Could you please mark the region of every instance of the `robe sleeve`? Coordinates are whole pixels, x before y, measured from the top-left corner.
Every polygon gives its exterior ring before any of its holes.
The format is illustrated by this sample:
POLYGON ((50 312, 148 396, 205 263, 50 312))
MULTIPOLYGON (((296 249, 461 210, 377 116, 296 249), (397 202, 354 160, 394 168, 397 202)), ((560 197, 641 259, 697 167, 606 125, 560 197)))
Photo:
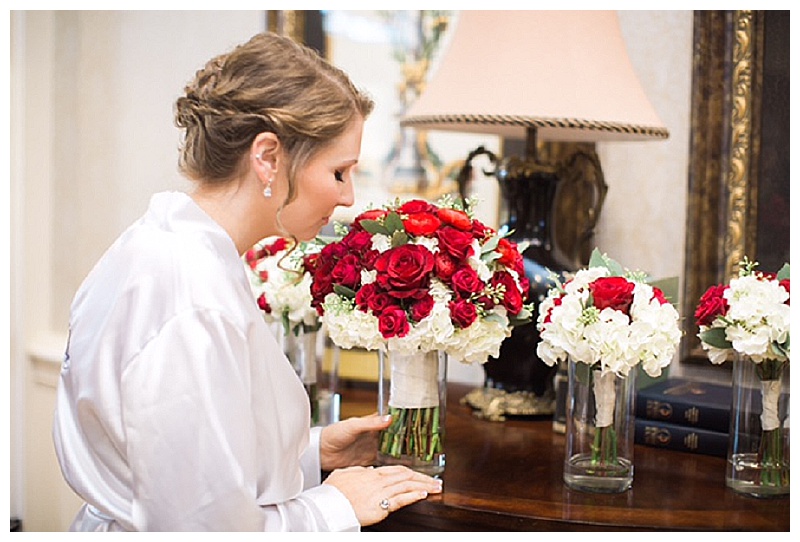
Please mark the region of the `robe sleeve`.
POLYGON ((319 484, 319 434, 317 430, 304 451, 296 452, 297 439, 286 435, 292 432, 277 412, 271 418, 268 434, 275 437, 267 443, 267 453, 258 445, 257 424, 251 403, 250 351, 247 336, 220 313, 209 311, 188 311, 169 320, 126 367, 123 374, 121 402, 127 446, 125 451, 131 470, 133 528, 143 531, 315 531, 360 530, 350 502, 333 486, 319 484))

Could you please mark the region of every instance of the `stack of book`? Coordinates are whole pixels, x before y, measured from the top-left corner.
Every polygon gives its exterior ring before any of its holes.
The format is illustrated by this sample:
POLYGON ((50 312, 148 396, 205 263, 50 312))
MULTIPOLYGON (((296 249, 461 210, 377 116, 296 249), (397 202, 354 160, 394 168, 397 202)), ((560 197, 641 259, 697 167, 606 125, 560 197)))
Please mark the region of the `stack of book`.
POLYGON ((695 381, 690 379, 675 377, 669 377, 637 391, 635 411, 636 415, 634 443, 674 450, 725 457, 727 453, 732 390, 730 385, 695 381))

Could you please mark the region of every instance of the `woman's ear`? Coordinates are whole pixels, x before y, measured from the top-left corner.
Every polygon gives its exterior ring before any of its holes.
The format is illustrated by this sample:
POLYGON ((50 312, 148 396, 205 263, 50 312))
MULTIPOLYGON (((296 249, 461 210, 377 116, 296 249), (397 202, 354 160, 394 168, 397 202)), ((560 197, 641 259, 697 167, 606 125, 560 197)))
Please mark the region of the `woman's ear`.
POLYGON ((271 132, 262 132, 255 137, 251 146, 251 164, 259 175, 263 172, 270 176, 274 176, 278 169, 281 144, 277 135, 271 132))

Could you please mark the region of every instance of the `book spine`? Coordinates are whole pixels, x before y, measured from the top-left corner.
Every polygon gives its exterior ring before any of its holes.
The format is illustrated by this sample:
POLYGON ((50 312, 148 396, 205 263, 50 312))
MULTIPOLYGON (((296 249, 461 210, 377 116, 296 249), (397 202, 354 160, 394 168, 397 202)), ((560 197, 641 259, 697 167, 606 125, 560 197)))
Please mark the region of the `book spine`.
POLYGON ((714 431, 637 418, 635 422, 634 443, 639 444, 673 450, 722 457, 726 457, 728 445, 728 434, 714 431))
POLYGON ((679 398, 673 398, 667 399, 663 396, 650 396, 640 391, 637 396, 635 413, 638 418, 715 431, 725 433, 729 433, 730 413, 730 406, 699 405, 690 403, 686 400, 679 398))

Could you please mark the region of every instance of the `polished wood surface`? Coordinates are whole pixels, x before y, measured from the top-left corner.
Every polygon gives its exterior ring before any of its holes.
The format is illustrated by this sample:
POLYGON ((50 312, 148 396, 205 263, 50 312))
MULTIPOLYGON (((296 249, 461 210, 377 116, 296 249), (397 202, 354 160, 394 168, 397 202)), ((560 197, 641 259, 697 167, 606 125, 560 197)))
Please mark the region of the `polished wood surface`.
MULTIPOLYGON (((477 419, 470 408, 458 402, 473 387, 451 383, 448 387, 448 408, 446 416, 444 492, 391 514, 387 520, 368 529, 380 531, 441 531, 618 530, 633 531, 640 530, 789 531, 790 498, 759 499, 738 495, 725 486, 725 462, 723 458, 659 449, 636 445, 634 453, 635 474, 632 489, 622 494, 592 494, 567 489, 561 478, 565 436, 553 432, 551 419, 522 419, 493 422, 477 419)), ((374 411, 374 399, 365 390, 343 390, 343 417, 374 411)))

